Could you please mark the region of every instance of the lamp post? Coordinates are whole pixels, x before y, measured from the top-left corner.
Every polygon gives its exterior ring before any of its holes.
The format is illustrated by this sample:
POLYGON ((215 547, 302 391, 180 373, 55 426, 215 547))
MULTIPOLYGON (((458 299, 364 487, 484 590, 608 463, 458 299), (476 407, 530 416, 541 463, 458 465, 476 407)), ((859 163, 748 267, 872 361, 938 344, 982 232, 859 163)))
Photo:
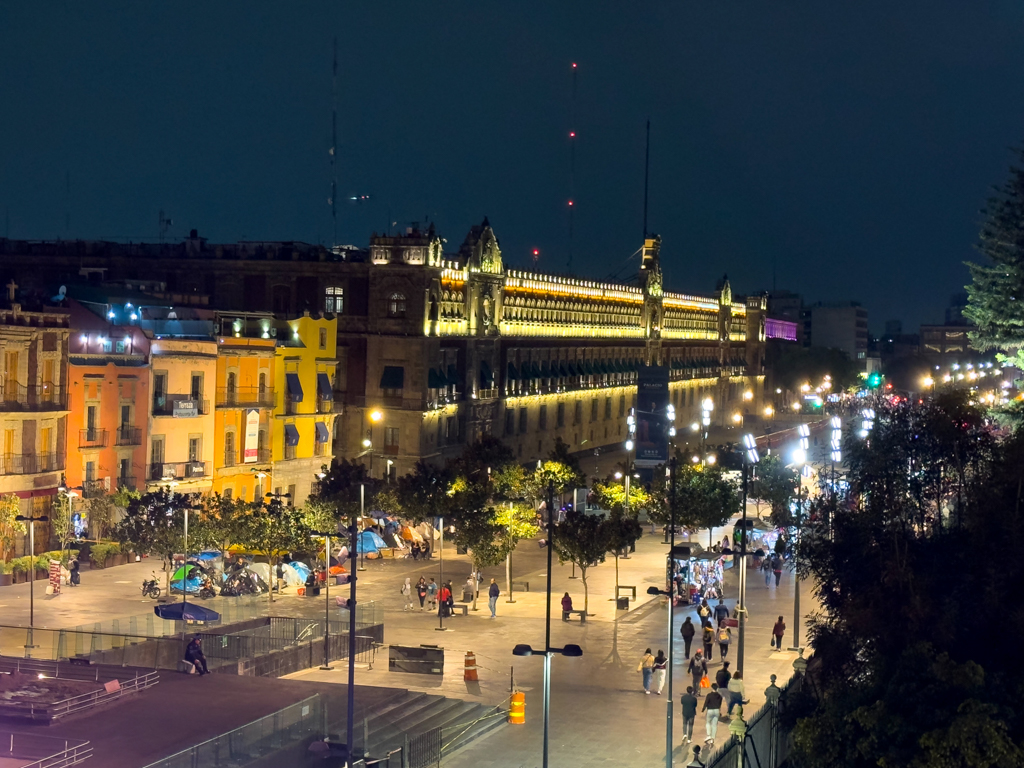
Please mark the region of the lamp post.
POLYGON ((383 413, 378 409, 374 409, 369 415, 371 424, 367 429, 367 435, 363 442, 364 447, 370 455, 370 476, 373 477, 373 455, 372 450, 373 428, 373 424, 380 422, 383 418, 383 413))
POLYGON ((353 562, 358 558, 359 563, 358 568, 359 571, 365 571, 365 547, 358 547, 358 539, 360 535, 358 529, 361 524, 362 517, 365 517, 365 483, 360 481, 360 519, 356 525, 356 531, 353 537, 353 547, 350 549, 353 554, 353 562))
MULTIPOLYGON (((320 667, 321 670, 329 671, 332 670, 329 661, 329 631, 330 601, 329 594, 330 572, 330 539, 332 534, 328 532, 313 532, 311 537, 316 538, 323 537, 325 541, 325 617, 324 640, 324 652, 323 663, 320 667)), ((351 656, 349 660, 351 667, 352 661, 351 656)))
POLYGON ((743 437, 746 454, 742 469, 742 505, 740 555, 738 620, 739 624, 737 672, 741 674, 744 670, 745 627, 746 613, 745 605, 748 527, 747 511, 749 473, 750 467, 759 461, 755 438, 750 433, 743 437))
POLYGON ((714 401, 709 397, 703 400, 701 406, 702 413, 701 422, 701 462, 703 467, 706 463, 706 443, 711 422, 711 415, 714 409, 714 401))
MULTIPOLYGON (((443 572, 443 550, 444 528, 444 516, 439 518, 440 522, 439 531, 439 581, 438 588, 439 592, 444 589, 443 572)), ((444 612, 441 605, 439 605, 438 615, 439 619, 439 626, 434 629, 437 631, 451 631, 445 627, 443 622, 444 612)))
POLYGON ((540 655, 544 657, 543 683, 543 743, 542 764, 543 768, 548 768, 550 705, 550 697, 551 655, 560 655, 571 657, 581 657, 583 653, 579 645, 569 644, 561 648, 553 648, 550 641, 551 631, 551 594, 552 554, 554 534, 554 483, 549 481, 548 490, 547 551, 547 572, 545 641, 544 650, 536 650, 525 644, 517 644, 512 651, 514 656, 525 656, 540 655))
POLYGON ((34 526, 36 522, 48 522, 48 515, 16 515, 15 520, 21 522, 27 523, 29 532, 30 564, 30 620, 26 645, 26 658, 30 657, 30 650, 35 647, 34 642, 34 587, 35 575, 34 526))
MULTIPOLYGON (((806 448, 802 447, 795 450, 793 454, 793 464, 798 467, 798 484, 796 520, 797 540, 793 549, 794 575, 794 643, 789 650, 802 651, 800 640, 800 595, 799 588, 798 555, 802 526, 803 496, 803 487, 802 478, 807 458, 806 448)), ((807 438, 801 437, 802 442, 807 438)))

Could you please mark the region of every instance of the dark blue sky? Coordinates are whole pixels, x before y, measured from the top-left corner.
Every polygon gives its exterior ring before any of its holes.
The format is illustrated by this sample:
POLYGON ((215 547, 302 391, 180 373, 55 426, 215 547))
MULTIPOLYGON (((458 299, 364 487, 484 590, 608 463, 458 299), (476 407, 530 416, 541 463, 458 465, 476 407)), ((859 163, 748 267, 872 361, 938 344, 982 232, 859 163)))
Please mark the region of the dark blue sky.
POLYGON ((988 188, 1004 178, 1012 146, 1024 140, 1024 6, 1011 0, 719 2, 623 2, 115 3, 96 1, 0 5, 0 215, 11 238, 157 238, 159 209, 175 221, 170 236, 183 237, 193 226, 212 240, 285 239, 328 242, 332 235, 328 208, 332 37, 340 39, 339 197, 370 193, 369 204, 339 207, 339 241, 365 244, 372 230, 432 217, 453 248, 485 213, 490 217, 509 262, 525 266, 532 248, 541 248, 541 267, 563 271, 566 263, 570 62, 578 61, 575 271, 598 279, 619 268, 641 243, 644 119, 652 118, 651 230, 662 234, 667 283, 675 290, 706 292, 727 271, 738 293, 771 287, 774 264, 778 286, 802 292, 806 299, 860 299, 868 308, 872 330, 894 317, 909 325, 940 320, 949 295, 962 287, 988 188))

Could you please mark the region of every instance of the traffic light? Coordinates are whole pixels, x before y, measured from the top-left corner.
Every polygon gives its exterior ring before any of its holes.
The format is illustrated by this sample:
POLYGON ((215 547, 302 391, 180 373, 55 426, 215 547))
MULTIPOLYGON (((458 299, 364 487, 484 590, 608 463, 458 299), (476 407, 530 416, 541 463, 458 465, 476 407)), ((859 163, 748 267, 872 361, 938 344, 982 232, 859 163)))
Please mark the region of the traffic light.
POLYGON ((883 375, 876 371, 870 374, 867 379, 868 387, 871 389, 877 389, 881 387, 883 380, 883 375))

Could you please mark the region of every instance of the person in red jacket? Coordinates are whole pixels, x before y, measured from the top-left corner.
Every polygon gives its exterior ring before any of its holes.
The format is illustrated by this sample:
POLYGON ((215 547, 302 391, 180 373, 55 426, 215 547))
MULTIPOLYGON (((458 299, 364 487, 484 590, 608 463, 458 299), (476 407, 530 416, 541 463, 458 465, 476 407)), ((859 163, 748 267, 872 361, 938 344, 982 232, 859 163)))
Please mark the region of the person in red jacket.
POLYGON ((450 614, 451 591, 447 583, 441 586, 439 594, 439 616, 442 618, 447 618, 450 614))
POLYGON ((561 604, 563 616, 563 621, 568 621, 569 616, 569 612, 573 610, 572 599, 568 592, 566 592, 561 600, 561 604))

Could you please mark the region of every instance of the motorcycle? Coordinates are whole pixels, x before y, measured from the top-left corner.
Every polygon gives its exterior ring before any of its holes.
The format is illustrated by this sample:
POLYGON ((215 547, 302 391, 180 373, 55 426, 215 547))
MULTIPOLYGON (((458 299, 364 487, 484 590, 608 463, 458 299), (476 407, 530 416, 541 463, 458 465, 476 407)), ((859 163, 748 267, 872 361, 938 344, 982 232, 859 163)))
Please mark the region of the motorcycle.
POLYGON ((149 597, 155 600, 159 598, 161 594, 161 589, 154 574, 152 579, 144 580, 142 586, 142 593, 144 597, 149 597))
POLYGON ((198 591, 198 596, 202 599, 206 600, 216 596, 216 592, 211 580, 208 578, 204 580, 198 591))

